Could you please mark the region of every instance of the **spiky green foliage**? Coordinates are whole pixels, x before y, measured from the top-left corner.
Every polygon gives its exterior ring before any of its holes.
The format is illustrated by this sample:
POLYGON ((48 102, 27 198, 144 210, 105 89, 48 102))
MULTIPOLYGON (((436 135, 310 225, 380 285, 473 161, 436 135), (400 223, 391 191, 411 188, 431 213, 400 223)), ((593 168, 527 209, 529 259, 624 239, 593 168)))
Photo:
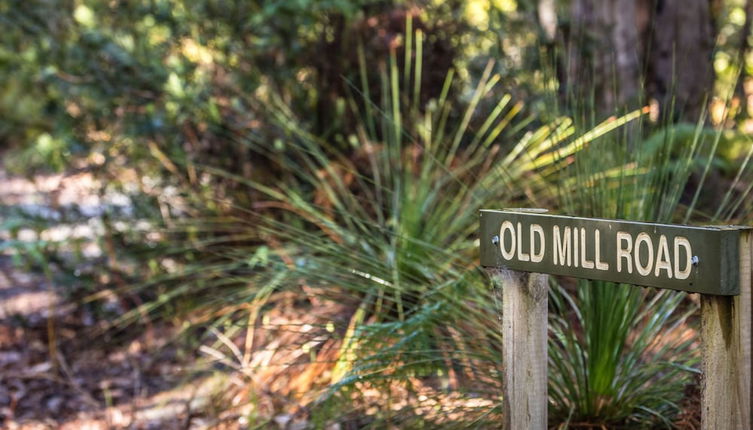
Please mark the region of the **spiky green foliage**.
MULTIPOLYGON (((551 410, 555 419, 568 425, 586 422, 613 426, 636 427, 671 426, 671 418, 679 411, 685 385, 690 383, 698 357, 693 348, 696 339, 690 319, 698 305, 684 293, 641 288, 604 282, 580 281, 574 290, 557 286, 552 293, 555 314, 551 326, 554 335, 550 347, 550 390, 551 410)), ((710 165, 715 158, 721 133, 706 130, 703 117, 691 131, 678 136, 678 127, 668 126, 645 141, 626 138, 641 134, 642 121, 637 122, 627 129, 609 136, 609 151, 598 151, 588 148, 579 153, 573 169, 567 173, 569 181, 587 186, 571 188, 563 196, 565 210, 580 215, 659 222, 687 221, 694 213, 710 165), (688 179, 695 173, 701 178, 687 196, 688 179)), ((720 213, 733 214, 750 190, 736 191, 731 186, 712 221, 718 222, 720 213)), ((747 171, 747 157, 740 167, 737 179, 747 171)))
POLYGON ((617 285, 601 282, 579 281, 575 295, 559 287, 553 291, 553 305, 558 311, 552 318, 551 326, 554 336, 550 345, 550 389, 551 411, 554 421, 560 423, 594 423, 631 428, 637 426, 641 427, 670 426, 672 417, 679 411, 685 385, 689 383, 695 358, 691 352, 695 338, 691 332, 684 332, 688 318, 697 309, 691 304, 681 306, 685 298, 683 294, 668 291, 654 292, 626 285, 617 285))
MULTIPOLYGON (((477 107, 497 81, 490 63, 461 114, 450 120, 456 108, 447 102, 453 76, 450 72, 439 99, 420 106, 421 57, 417 55, 410 71, 400 74, 394 57, 379 73, 380 95, 370 94, 370 76, 362 59, 362 82, 354 88, 351 112, 360 124, 356 134, 349 136, 350 154, 340 153, 337 147, 308 133, 284 104, 272 97, 267 104, 280 129, 280 139, 276 149, 251 134, 244 141, 253 151, 264 155, 286 179, 277 186, 236 178, 267 198, 266 206, 282 208, 281 212, 260 217, 258 230, 284 244, 285 253, 298 263, 288 269, 292 289, 303 279, 321 295, 356 302, 349 326, 355 328, 344 336, 332 384, 316 410, 322 420, 350 409, 344 405, 365 405, 357 400, 361 389, 375 386, 387 393, 395 382, 407 389, 407 396, 415 401, 396 414, 381 408, 373 423, 414 419, 423 397, 414 392, 415 377, 436 389, 447 388, 491 401, 478 407, 462 406, 464 419, 494 422, 499 398, 500 344, 497 316, 499 309, 483 276, 476 270, 477 245, 474 241, 479 208, 507 205, 548 206, 553 196, 547 182, 569 164, 569 158, 599 138, 640 115, 636 112, 604 123, 579 136, 567 118, 520 135, 519 128, 512 125, 520 106, 503 97, 486 117, 476 118, 477 107)), ((443 410, 428 425, 450 424, 453 411, 443 410)), ((421 33, 416 33, 416 53, 420 53, 421 33)))
MULTIPOLYGON (((497 319, 500 307, 476 264, 478 209, 517 206, 559 207, 572 214, 650 220, 671 220, 682 197, 688 179, 709 146, 700 136, 687 142, 675 139, 669 128, 659 137, 640 144, 640 125, 623 126, 641 116, 639 111, 608 120, 581 134, 567 117, 525 132, 532 124, 515 118, 522 108, 506 96, 491 104, 487 117, 477 115, 498 80, 490 64, 461 109, 452 103, 453 73, 449 73, 438 99, 421 102, 421 32, 411 39, 416 53, 401 71, 394 52, 389 62, 368 70, 364 54, 359 55, 362 80, 348 83, 353 94, 346 109, 357 130, 335 142, 310 133, 287 104, 273 93, 257 94, 259 110, 274 127, 272 134, 240 126, 229 135, 275 173, 275 177, 242 177, 214 166, 199 166, 219 183, 232 184, 237 195, 252 195, 251 201, 213 202, 227 206, 229 216, 219 220, 194 220, 172 229, 190 244, 180 272, 151 281, 158 290, 157 299, 128 314, 123 321, 163 307, 175 306, 198 322, 218 326, 231 322, 226 337, 239 333, 250 318, 235 312, 249 305, 256 310, 277 291, 292 291, 312 301, 327 300, 347 305, 351 312, 333 333, 339 351, 331 370, 331 383, 311 409, 320 424, 355 412, 375 429, 389 424, 416 427, 495 425, 499 418, 501 354, 497 319), (402 406, 396 411, 390 405, 393 387, 400 386, 402 406), (384 395, 376 400, 362 395, 365 388, 375 388, 384 395), (454 401, 435 403, 446 395, 454 401)), ((553 420, 651 426, 669 422, 688 378, 690 339, 673 340, 671 327, 682 327, 693 307, 678 295, 604 284, 578 287, 577 292, 557 286, 553 290, 550 392, 553 420)))

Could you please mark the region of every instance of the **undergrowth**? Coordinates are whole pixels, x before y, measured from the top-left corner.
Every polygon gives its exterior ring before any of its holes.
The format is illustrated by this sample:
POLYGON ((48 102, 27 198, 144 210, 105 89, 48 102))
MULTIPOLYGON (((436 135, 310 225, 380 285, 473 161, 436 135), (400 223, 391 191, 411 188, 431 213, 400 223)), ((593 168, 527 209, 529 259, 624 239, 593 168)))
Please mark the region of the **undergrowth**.
MULTIPOLYGON (((264 131, 241 119, 234 127, 216 131, 254 158, 260 172, 243 175, 213 165, 169 160, 173 169, 186 168, 199 179, 179 189, 186 216, 173 218, 152 232, 140 258, 150 263, 141 280, 119 288, 119 294, 138 294, 147 300, 112 323, 116 329, 163 314, 184 321, 185 334, 205 333, 203 349, 214 363, 235 370, 253 387, 260 368, 251 357, 258 351, 257 332, 269 311, 282 302, 315 316, 324 303, 338 303, 345 317, 318 319, 316 330, 302 330, 300 344, 275 346, 300 350, 295 365, 307 369, 309 382, 291 396, 304 400, 314 426, 346 421, 363 428, 408 427, 495 427, 500 420, 501 343, 498 316, 501 307, 478 265, 478 211, 483 208, 545 207, 569 214, 655 221, 688 221, 697 211, 698 196, 715 155, 721 133, 708 133, 701 118, 690 140, 676 139, 671 126, 649 140, 642 109, 606 120, 592 127, 580 127, 565 115, 543 125, 521 115, 526 106, 494 91, 500 79, 492 62, 465 97, 449 97, 456 90, 454 72, 448 72, 439 97, 421 102, 423 34, 411 31, 402 67, 395 50, 388 61, 370 69, 362 49, 359 53, 360 82, 347 82, 351 95, 344 110, 355 125, 353 134, 324 137, 310 133, 304 120, 273 92, 257 92, 246 101, 264 120, 264 131), (692 178, 698 190, 686 194, 692 178)), ((550 321, 550 415, 555 425, 670 426, 697 361, 692 317, 697 305, 683 294, 593 282, 574 285, 566 280, 552 279, 550 321)), ((712 221, 727 220, 741 212, 748 192, 747 157, 712 221)))

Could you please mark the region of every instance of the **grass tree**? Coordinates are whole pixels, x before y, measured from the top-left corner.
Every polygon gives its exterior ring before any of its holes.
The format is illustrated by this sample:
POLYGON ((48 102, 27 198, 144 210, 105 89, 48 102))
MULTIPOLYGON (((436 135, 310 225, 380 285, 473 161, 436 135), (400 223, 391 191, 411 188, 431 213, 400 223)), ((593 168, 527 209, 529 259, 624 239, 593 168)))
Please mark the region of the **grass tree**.
MULTIPOLYGON (((283 100, 272 92, 255 94, 252 102, 272 127, 263 133, 244 123, 226 134, 274 172, 274 179, 238 175, 209 164, 195 167, 236 192, 230 199, 193 199, 229 208, 221 219, 192 219, 171 227, 186 242, 184 265, 173 273, 150 281, 161 293, 123 318, 124 322, 182 300, 189 305, 195 322, 215 328, 230 326, 217 340, 240 359, 220 360, 252 377, 245 357, 253 347, 253 334, 246 336, 246 352, 231 347, 227 339, 251 328, 266 304, 278 292, 291 291, 313 303, 328 301, 347 305, 348 318, 328 332, 337 354, 326 363, 311 363, 329 368, 329 382, 310 406, 317 423, 345 419, 354 411, 375 429, 390 423, 409 427, 495 426, 499 422, 501 355, 497 303, 484 274, 478 268, 478 209, 517 206, 549 207, 571 214, 657 221, 674 221, 680 208, 690 215, 698 198, 683 206, 687 181, 692 172, 708 170, 718 140, 705 138, 701 122, 690 140, 677 140, 669 127, 659 138, 640 141, 642 111, 632 112, 584 129, 565 116, 538 126, 520 115, 525 106, 493 91, 500 80, 491 62, 466 97, 453 97, 455 74, 450 70, 438 97, 425 101, 421 93, 423 36, 419 30, 405 39, 409 47, 400 67, 394 50, 387 63, 372 70, 360 51, 360 82, 347 82, 352 94, 343 110, 355 125, 354 132, 335 141, 311 133, 283 100), (366 395, 368 388, 381 393, 378 400, 366 395), (637 123, 629 129, 620 127, 631 120, 637 123)), ((685 330, 695 305, 679 294, 598 283, 571 284, 555 279, 551 288, 550 405, 552 419, 565 426, 583 422, 616 425, 669 425, 693 371, 693 332, 685 330)), ((721 214, 734 213, 748 191, 727 195, 721 214)))

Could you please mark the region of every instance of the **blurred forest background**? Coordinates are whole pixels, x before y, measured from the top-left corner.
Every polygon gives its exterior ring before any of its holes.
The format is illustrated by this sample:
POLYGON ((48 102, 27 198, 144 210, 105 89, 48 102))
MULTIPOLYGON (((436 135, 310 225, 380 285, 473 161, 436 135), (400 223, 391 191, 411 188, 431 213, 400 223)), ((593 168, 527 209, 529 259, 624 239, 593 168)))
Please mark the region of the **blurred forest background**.
MULTIPOLYGON (((64 428, 379 429, 498 428, 502 421, 499 303, 478 262, 477 216, 480 208, 543 207, 557 213, 663 222, 752 224, 753 1, 749 0, 191 0, 0 0, 0 426, 11 429, 64 428)), ((597 282, 550 280, 549 410, 551 428, 699 428, 698 296, 597 282)))

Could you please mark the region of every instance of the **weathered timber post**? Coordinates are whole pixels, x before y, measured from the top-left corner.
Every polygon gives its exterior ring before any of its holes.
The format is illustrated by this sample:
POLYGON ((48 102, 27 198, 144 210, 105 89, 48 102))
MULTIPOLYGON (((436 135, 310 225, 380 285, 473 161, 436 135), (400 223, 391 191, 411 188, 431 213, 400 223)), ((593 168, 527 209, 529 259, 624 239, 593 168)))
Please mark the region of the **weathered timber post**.
POLYGON ((520 272, 509 270, 492 268, 487 270, 495 285, 496 292, 502 303, 502 338, 504 379, 503 380, 503 411, 506 430, 543 430, 547 428, 547 360, 548 276, 544 274, 520 272))
POLYGON ((751 350, 753 339, 753 228, 725 226, 703 227, 549 215, 539 210, 481 210, 480 247, 481 265, 487 269, 502 300, 502 313, 505 428, 511 430, 545 429, 547 425, 547 276, 543 273, 699 293, 701 297, 701 334, 703 378, 701 397, 703 430, 753 430, 753 356, 751 350))
POLYGON ((753 429, 753 421, 751 416, 753 380, 751 378, 751 320, 753 311, 751 289, 751 260, 753 256, 753 236, 748 229, 740 231, 739 242, 739 295, 733 296, 701 295, 701 313, 702 371, 702 430, 738 429, 743 430, 753 429))

